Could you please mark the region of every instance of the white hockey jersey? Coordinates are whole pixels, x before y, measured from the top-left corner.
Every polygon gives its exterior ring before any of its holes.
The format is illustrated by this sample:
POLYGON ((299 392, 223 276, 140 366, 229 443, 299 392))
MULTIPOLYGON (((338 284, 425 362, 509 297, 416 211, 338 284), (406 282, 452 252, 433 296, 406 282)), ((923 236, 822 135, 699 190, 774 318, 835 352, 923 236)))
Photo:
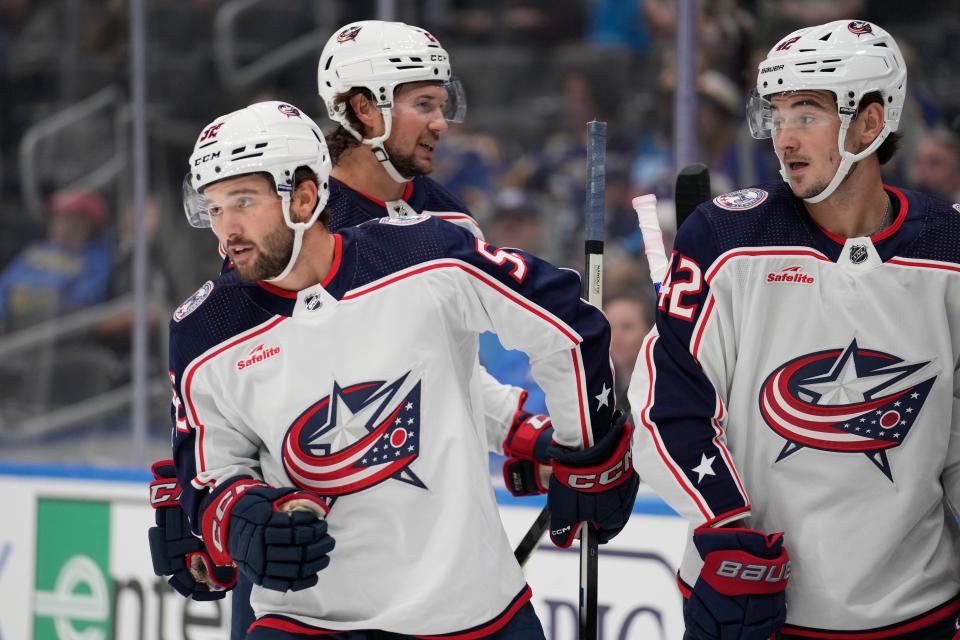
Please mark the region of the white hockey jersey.
MULTIPOLYGON (((766 532, 783 531, 792 562, 785 633, 819 638, 888 637, 935 624, 960 611, 960 559, 954 507, 960 499, 960 206, 887 187, 899 213, 891 227, 871 237, 842 239, 814 224, 799 201, 782 185, 741 190, 704 203, 681 228, 659 301, 656 325, 644 343, 628 392, 637 426, 633 457, 641 477, 694 526, 722 524, 746 516, 746 525, 766 532)), ((687 588, 694 584, 703 564, 691 542, 678 575, 687 588)))
POLYGON ((259 477, 272 486, 298 486, 330 498, 329 531, 337 543, 316 587, 299 592, 279 593, 254 586, 251 600, 260 625, 303 630, 381 629, 411 635, 475 633, 512 615, 531 597, 501 525, 488 475, 482 398, 475 364, 479 332, 495 331, 505 346, 529 353, 534 376, 545 391, 558 442, 576 448, 605 433, 613 408, 602 391, 612 388, 608 324, 599 311, 580 299, 580 277, 522 252, 499 249, 442 220, 422 215, 369 222, 337 233, 334 268, 325 282, 294 294, 263 284, 241 283, 231 271, 208 283, 178 310, 171 325, 171 373, 176 391, 174 459, 183 491, 182 504, 195 526, 210 489, 239 476, 259 477))

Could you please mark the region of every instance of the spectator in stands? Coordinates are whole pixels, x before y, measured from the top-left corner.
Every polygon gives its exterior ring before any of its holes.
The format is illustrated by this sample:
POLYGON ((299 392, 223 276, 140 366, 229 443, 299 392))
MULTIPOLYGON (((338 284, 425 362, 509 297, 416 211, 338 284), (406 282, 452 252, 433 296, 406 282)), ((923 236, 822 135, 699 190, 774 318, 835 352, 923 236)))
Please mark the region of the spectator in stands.
POLYGON ((609 297, 604 306, 604 311, 611 326, 611 355, 615 370, 615 392, 618 397, 622 397, 629 385, 631 375, 643 341, 652 326, 653 308, 647 302, 649 296, 623 294, 609 297))
POLYGON ((916 190, 931 192, 954 202, 960 202, 960 137, 948 129, 936 129, 928 132, 922 137, 914 150, 912 161, 908 163, 910 187, 916 190))
POLYGON ((61 191, 50 199, 47 238, 30 243, 0 274, 0 326, 9 331, 103 301, 108 295, 112 261, 111 243, 102 231, 107 219, 107 204, 100 194, 87 191, 61 191))

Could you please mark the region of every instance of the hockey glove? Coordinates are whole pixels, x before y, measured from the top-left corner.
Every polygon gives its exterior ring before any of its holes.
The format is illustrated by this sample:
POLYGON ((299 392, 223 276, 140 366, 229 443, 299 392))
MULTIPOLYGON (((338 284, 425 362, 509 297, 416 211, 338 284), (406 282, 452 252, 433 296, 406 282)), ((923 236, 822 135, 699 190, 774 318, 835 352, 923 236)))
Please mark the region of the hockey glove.
POLYGON ((571 545, 581 523, 590 522, 596 530, 599 543, 606 543, 620 532, 629 518, 639 486, 639 479, 632 466, 631 444, 633 425, 627 421, 624 412, 616 412, 610 431, 591 448, 578 451, 569 451, 553 445, 549 450, 553 460, 553 477, 550 482, 548 504, 551 513, 550 536, 555 545, 565 549, 571 545))
POLYGON ((248 478, 239 478, 219 487, 206 501, 202 517, 203 538, 214 562, 220 567, 235 563, 243 575, 256 584, 277 591, 297 591, 314 586, 318 581, 317 573, 329 564, 328 554, 334 547, 334 539, 327 534, 327 524, 324 519, 328 506, 317 496, 295 488, 274 488, 248 478))
POLYGON ((524 411, 518 411, 503 443, 503 453, 508 458, 503 464, 503 474, 506 487, 513 496, 526 496, 546 493, 550 471, 550 459, 547 451, 552 442, 554 429, 549 418, 541 415, 534 415, 524 411))
POLYGON ((776 635, 784 623, 786 614, 785 591, 790 573, 789 555, 783 545, 783 533, 767 534, 755 530, 745 529, 700 527, 694 531, 694 543, 704 561, 704 566, 689 597, 684 601, 683 612, 688 637, 692 640, 767 640, 776 635))
POLYGON ((155 511, 156 526, 151 528, 148 533, 154 573, 159 576, 168 576, 171 587, 184 596, 200 601, 221 599, 236 582, 236 570, 232 567, 215 567, 205 550, 202 541, 193 535, 185 512, 181 509, 179 498, 181 491, 176 479, 172 460, 160 460, 151 465, 154 478, 150 485, 150 502, 155 511))

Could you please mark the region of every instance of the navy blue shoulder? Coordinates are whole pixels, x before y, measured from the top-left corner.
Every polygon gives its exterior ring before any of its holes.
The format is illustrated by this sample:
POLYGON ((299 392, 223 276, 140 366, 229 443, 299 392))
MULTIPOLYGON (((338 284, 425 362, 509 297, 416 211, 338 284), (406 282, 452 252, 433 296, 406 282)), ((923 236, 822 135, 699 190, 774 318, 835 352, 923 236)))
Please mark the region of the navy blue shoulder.
POLYGON ((454 212, 472 215, 465 204, 438 182, 426 176, 419 176, 413 179, 413 190, 409 199, 409 204, 418 212, 454 212))
POLYGON ((397 218, 386 217, 364 223, 356 227, 340 231, 343 253, 337 274, 326 286, 327 291, 339 299, 346 292, 391 274, 425 262, 449 256, 452 247, 474 243, 474 237, 466 230, 429 215, 422 214, 416 216, 397 218))
POLYGON ((675 244, 679 252, 696 258, 702 266, 707 266, 718 256, 732 249, 742 247, 791 246, 810 246, 822 251, 822 245, 813 231, 800 202, 783 182, 742 189, 722 195, 701 204, 683 224, 677 235, 675 244))
POLYGON ((898 251, 897 255, 907 258, 934 260, 955 263, 960 263, 960 204, 954 204, 940 198, 908 190, 901 190, 909 207, 909 214, 904 222, 905 227, 909 225, 915 227, 914 231, 911 235, 912 240, 898 251))
POLYGON ((335 178, 330 177, 329 182, 330 193, 327 206, 330 215, 329 222, 327 226, 330 231, 337 232, 344 228, 353 227, 364 222, 375 219, 385 215, 385 209, 383 204, 375 201, 354 190, 335 178))
POLYGON ((235 336, 272 318, 275 314, 255 303, 250 293, 250 289, 259 289, 258 285, 241 281, 234 270, 222 274, 215 280, 207 282, 177 308, 170 323, 170 367, 179 375, 190 362, 211 348, 226 341, 235 336))

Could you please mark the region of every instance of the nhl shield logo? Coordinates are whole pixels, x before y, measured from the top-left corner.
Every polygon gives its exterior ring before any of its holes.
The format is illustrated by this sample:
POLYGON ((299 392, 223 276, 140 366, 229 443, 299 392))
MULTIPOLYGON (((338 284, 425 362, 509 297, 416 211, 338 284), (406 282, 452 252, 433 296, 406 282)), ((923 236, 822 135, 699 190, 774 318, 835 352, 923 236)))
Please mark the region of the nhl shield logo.
POLYGON ((739 190, 718 196, 713 201, 715 205, 723 209, 734 211, 748 210, 757 206, 766 200, 769 193, 762 189, 756 188, 739 190))
POLYGON ((304 303, 304 307, 309 311, 315 311, 323 306, 323 301, 320 295, 316 294, 310 294, 305 298, 304 303))
POLYGON ((862 244, 857 244, 850 247, 850 259, 851 263, 859 265, 865 262, 868 258, 868 251, 866 246, 862 244))

